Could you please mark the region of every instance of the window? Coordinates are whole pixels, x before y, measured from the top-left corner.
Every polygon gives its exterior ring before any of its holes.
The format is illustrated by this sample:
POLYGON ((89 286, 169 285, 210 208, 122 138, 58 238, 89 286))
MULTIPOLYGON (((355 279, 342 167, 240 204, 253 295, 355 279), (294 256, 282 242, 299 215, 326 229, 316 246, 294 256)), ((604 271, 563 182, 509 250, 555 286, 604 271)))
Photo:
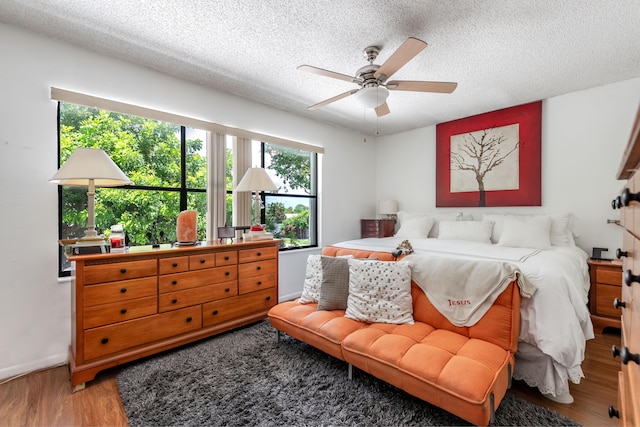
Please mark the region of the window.
POLYGON ((253 141, 253 152, 260 163, 254 162, 254 166, 264 167, 278 188, 275 192, 265 192, 262 197, 265 208, 261 212, 261 223, 265 224, 268 231, 281 240, 281 248, 290 249, 304 247, 317 246, 317 154, 313 152, 261 142, 253 141))
MULTIPOLYGON (((59 131, 59 160, 61 166, 77 147, 99 148, 105 151, 133 182, 131 186, 96 189, 95 220, 97 233, 109 235, 111 225, 122 224, 130 246, 175 242, 176 219, 180 211, 190 209, 198 210, 198 240, 206 240, 207 182, 206 131, 154 120, 61 102, 58 109, 59 131)), ((87 218, 87 188, 60 186, 60 239, 69 239, 81 237, 85 230, 87 218)))

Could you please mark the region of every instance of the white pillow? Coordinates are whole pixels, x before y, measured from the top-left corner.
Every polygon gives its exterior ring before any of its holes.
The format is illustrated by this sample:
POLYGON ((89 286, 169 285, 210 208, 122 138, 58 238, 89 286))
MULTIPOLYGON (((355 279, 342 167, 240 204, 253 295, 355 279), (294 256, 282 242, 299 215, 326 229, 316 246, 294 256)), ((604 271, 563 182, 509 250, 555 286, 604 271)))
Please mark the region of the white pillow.
POLYGON ((431 238, 437 238, 439 233, 439 222, 447 220, 451 221, 462 220, 462 212, 438 213, 421 213, 415 212, 399 211, 397 214, 397 219, 401 228, 404 222, 413 218, 422 217, 429 217, 433 219, 433 224, 429 232, 428 237, 431 238))
POLYGON ((551 218, 551 222, 550 239, 551 245, 558 246, 575 246, 575 242, 573 236, 573 229, 575 218, 572 213, 568 213, 549 216, 541 214, 487 214, 483 215, 483 220, 495 222, 491 239, 493 243, 498 243, 501 236, 504 222, 511 219, 523 221, 527 221, 533 218, 537 218, 546 216, 551 218))
POLYGON ((441 221, 440 224, 439 239, 465 240, 470 241, 476 241, 491 244, 491 238, 493 226, 493 223, 488 221, 441 221))
POLYGON ((531 248, 540 249, 549 249, 551 246, 550 238, 551 222, 551 218, 547 216, 530 217, 526 220, 522 220, 511 218, 504 221, 502 231, 498 245, 502 246, 531 248))
POLYGON ((409 263, 404 261, 392 262, 349 259, 349 293, 345 317, 369 323, 414 324, 413 313, 411 291, 411 271, 409 263))
POLYGON ((405 220, 401 223, 400 228, 394 237, 411 238, 427 238, 432 227, 434 222, 434 218, 427 216, 419 216, 421 217, 416 217, 405 220))

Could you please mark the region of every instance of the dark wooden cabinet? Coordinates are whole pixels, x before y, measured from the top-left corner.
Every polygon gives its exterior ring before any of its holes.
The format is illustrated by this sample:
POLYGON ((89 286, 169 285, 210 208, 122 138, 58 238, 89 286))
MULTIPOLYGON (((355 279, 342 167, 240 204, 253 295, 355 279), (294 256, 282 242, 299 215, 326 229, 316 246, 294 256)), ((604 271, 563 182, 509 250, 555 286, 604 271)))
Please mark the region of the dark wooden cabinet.
POLYGON ((373 238, 392 237, 395 233, 395 229, 396 219, 361 219, 361 238, 373 238))

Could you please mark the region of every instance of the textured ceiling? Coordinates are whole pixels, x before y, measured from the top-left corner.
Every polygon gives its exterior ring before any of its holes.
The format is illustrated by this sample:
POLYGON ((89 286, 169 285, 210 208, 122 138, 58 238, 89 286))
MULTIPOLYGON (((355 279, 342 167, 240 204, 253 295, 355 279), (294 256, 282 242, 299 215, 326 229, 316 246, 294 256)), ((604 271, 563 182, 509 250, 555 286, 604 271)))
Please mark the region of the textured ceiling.
POLYGON ((1 0, 0 21, 22 27, 102 53, 314 119, 370 134, 391 134, 640 76, 640 0, 450 0, 370 0, 359 3, 345 0, 1 0), (361 51, 371 44, 382 48, 376 63, 382 63, 410 36, 424 40, 430 45, 394 75, 393 79, 459 82, 454 94, 391 92, 387 102, 392 113, 377 119, 373 111, 363 109, 351 96, 318 110, 306 110, 311 105, 359 86, 351 83, 298 71, 296 66, 307 64, 350 75, 367 63, 361 51))

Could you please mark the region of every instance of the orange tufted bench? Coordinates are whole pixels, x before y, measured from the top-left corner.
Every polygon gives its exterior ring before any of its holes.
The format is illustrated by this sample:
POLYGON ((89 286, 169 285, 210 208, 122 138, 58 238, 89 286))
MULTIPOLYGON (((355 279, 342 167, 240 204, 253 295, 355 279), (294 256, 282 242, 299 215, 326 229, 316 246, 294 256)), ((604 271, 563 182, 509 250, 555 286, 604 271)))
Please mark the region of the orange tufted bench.
MULTIPOLYGON (((344 317, 345 310, 317 311, 317 304, 299 304, 297 300, 280 303, 271 309, 268 316, 274 328, 348 363, 350 376, 352 365, 409 393, 477 425, 489 425, 510 384, 518 338, 520 315, 520 294, 515 283, 509 285, 479 322, 470 327, 458 327, 453 325, 433 306, 420 288, 413 282, 411 288, 414 324, 369 324, 344 317)), ((324 247, 322 254, 328 256, 353 255, 358 258, 376 258, 383 261, 394 261, 390 253, 324 247)))

